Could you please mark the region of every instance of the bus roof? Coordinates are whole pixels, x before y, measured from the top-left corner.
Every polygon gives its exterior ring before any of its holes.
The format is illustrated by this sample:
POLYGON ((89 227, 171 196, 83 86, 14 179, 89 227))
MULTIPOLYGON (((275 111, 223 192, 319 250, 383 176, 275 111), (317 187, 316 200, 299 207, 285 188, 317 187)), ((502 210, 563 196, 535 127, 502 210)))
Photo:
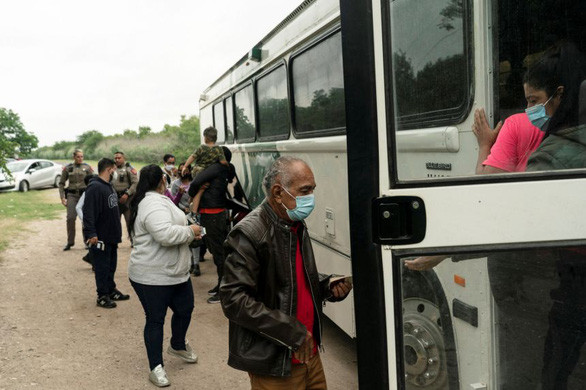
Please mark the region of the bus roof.
MULTIPOLYGON (((216 94, 208 100, 208 93, 221 83, 226 78, 236 70, 240 68, 244 64, 251 60, 250 56, 250 52, 254 49, 260 50, 270 41, 289 26, 292 22, 308 8, 315 3, 318 3, 317 0, 304 0, 300 5, 293 10, 290 14, 268 33, 255 45, 251 49, 248 53, 243 56, 232 66, 220 76, 210 85, 204 90, 202 95, 200 98, 200 107, 208 104, 216 98, 216 94)), ((258 67, 250 68, 251 72, 256 71, 258 67)), ((236 85, 241 80, 237 80, 236 85)), ((329 1, 325 1, 324 3, 329 3, 329 1)), ((337 1, 336 3, 336 9, 337 7, 337 1)))

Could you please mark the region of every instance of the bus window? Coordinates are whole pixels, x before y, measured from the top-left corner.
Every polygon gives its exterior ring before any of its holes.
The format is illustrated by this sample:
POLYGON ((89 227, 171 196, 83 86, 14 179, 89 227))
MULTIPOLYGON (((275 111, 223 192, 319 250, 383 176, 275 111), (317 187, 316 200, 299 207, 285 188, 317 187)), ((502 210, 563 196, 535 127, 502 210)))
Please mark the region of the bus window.
POLYGON ((345 126, 345 114, 341 38, 341 34, 338 32, 316 45, 294 57, 291 63, 292 73, 293 96, 295 105, 294 112, 295 129, 298 136, 304 137, 304 133, 308 135, 316 132, 323 133, 343 133, 345 126))
POLYGON ((215 104, 213 108, 214 122, 214 126, 218 132, 217 143, 222 144, 225 140, 225 128, 224 123, 225 125, 224 115, 223 102, 218 102, 220 103, 215 104))
POLYGON ((209 105, 200 109, 200 127, 201 131, 210 126, 213 126, 213 118, 212 107, 213 106, 209 105))
POLYGON ((286 77, 286 71, 284 66, 281 66, 259 79, 257 83, 258 114, 259 118, 259 135, 261 139, 286 139, 289 133, 288 99, 286 77))
POLYGON ((391 2, 392 50, 392 59, 394 68, 395 98, 395 108, 399 130, 427 127, 459 123, 463 121, 469 109, 471 85, 471 61, 467 53, 467 29, 464 20, 466 13, 465 0, 424 0, 418 1, 399 0, 391 2))
POLYGON ((236 138, 239 142, 248 141, 253 141, 255 137, 254 101, 252 85, 249 85, 242 89, 235 94, 235 114, 236 138))
POLYGON ((424 388, 433 384, 434 388, 451 388, 458 377, 453 370, 450 375, 450 367, 454 368, 459 360, 462 377, 481 370, 478 360, 470 364, 486 346, 486 341, 471 334, 492 333, 496 363, 495 381, 490 389, 583 389, 586 376, 586 353, 582 347, 585 342, 583 324, 586 317, 586 286, 584 282, 586 273, 586 246, 570 247, 536 248, 507 251, 419 257, 405 260, 405 266, 401 268, 402 312, 404 335, 402 349, 407 389, 424 388), (486 296, 492 297, 494 314, 487 307, 486 296), (449 316, 447 296, 451 297, 452 317, 449 316), (482 283, 479 276, 483 276, 488 283, 482 283), (433 268, 433 273, 420 271, 433 268), (454 353, 457 347, 458 358, 454 353))
POLYGON ((232 97, 230 96, 224 100, 225 112, 226 116, 226 143, 234 143, 234 121, 233 112, 232 97))

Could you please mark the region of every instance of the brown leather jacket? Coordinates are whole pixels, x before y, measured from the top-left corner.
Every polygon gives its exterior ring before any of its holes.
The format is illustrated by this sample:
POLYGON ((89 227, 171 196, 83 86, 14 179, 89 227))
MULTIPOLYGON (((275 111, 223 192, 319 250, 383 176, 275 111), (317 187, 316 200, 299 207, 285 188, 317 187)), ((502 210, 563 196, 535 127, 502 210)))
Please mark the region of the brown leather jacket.
MULTIPOLYGON (((228 236, 225 245, 227 255, 220 290, 223 312, 230 321, 229 334, 229 356, 228 363, 231 367, 260 375, 289 376, 291 372, 291 362, 292 352, 297 350, 305 339, 306 329, 296 318, 296 285, 295 260, 297 235, 291 231, 291 223, 279 218, 265 201, 234 227, 228 236)), ((329 291, 329 276, 319 275, 316 268, 310 239, 305 226, 303 226, 301 248, 305 270, 309 280, 315 311, 315 323, 312 332, 316 344, 321 346, 321 321, 322 303, 324 299, 334 300, 329 291)))

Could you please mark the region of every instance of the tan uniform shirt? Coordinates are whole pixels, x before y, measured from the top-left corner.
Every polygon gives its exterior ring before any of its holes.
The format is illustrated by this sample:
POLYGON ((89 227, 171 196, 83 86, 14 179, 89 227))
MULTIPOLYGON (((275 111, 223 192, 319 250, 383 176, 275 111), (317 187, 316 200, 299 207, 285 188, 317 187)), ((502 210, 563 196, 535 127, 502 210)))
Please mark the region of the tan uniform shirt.
POLYGON ((114 189, 117 193, 126 192, 130 198, 135 193, 138 181, 137 171, 127 161, 122 167, 117 167, 117 176, 118 176, 116 180, 112 180, 111 184, 113 185, 114 189))
POLYGON ((85 190, 86 186, 84 179, 87 176, 93 174, 93 170, 89 164, 83 163, 78 165, 74 163, 70 163, 64 167, 62 172, 61 177, 59 184, 59 190, 61 198, 65 198, 65 185, 68 180, 69 182, 66 190, 74 191, 85 190))

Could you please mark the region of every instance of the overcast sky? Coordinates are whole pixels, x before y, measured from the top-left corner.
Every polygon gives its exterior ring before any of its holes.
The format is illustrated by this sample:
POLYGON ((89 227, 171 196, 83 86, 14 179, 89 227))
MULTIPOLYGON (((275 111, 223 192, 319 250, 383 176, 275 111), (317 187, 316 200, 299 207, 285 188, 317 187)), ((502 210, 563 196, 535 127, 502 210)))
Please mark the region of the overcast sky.
POLYGON ((161 130, 164 124, 178 124, 181 115, 198 114, 198 98, 203 90, 246 53, 265 35, 303 1, 297 0, 202 1, 198 0, 103 0, 99 2, 75 0, 0 0, 0 106, 18 113, 26 129, 38 136, 41 146, 50 145, 59 140, 74 140, 76 136, 88 130, 98 130, 106 135, 149 125, 155 131, 161 130))

